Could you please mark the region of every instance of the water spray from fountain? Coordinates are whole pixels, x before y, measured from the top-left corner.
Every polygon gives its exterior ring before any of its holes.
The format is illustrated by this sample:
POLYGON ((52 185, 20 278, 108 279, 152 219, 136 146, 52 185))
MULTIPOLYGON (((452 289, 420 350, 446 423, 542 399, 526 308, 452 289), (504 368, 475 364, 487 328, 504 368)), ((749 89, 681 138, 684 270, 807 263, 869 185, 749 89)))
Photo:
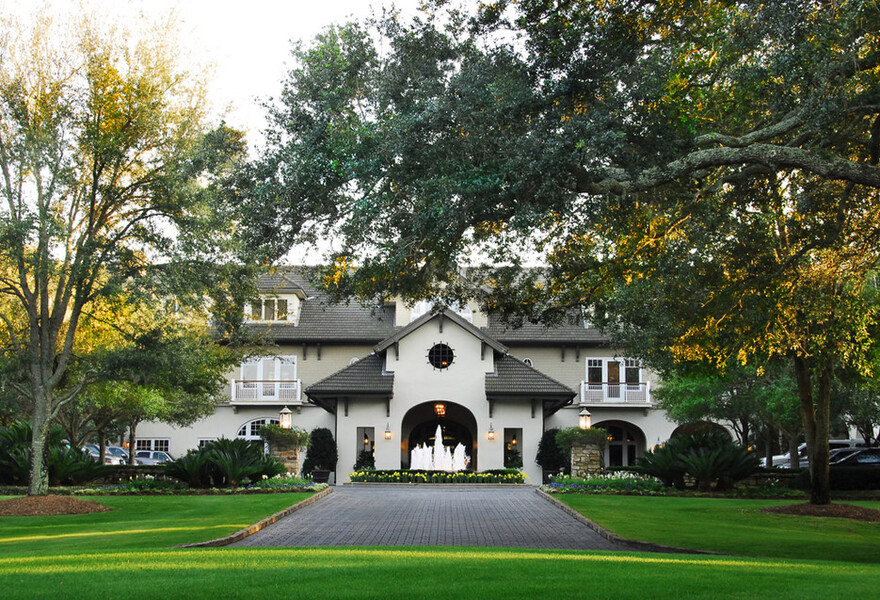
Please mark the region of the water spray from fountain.
POLYGON ((465 447, 459 442, 453 451, 443 445, 442 427, 438 424, 435 436, 435 441, 433 447, 420 444, 411 450, 410 470, 433 470, 454 472, 466 469, 470 461, 470 457, 465 454, 465 447))

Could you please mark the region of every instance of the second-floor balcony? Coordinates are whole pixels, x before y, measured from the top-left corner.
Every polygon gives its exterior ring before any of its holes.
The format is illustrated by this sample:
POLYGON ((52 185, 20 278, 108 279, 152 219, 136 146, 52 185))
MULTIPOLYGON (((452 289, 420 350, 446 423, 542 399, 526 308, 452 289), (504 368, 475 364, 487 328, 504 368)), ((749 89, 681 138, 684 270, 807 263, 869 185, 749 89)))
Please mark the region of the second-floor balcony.
POLYGON ((650 382, 641 382, 637 383, 629 382, 590 382, 582 381, 580 385, 580 404, 620 404, 646 406, 652 403, 650 392, 650 382))
POLYGON ((236 380, 232 381, 231 398, 231 404, 292 404, 301 403, 301 393, 302 389, 301 380, 236 380))

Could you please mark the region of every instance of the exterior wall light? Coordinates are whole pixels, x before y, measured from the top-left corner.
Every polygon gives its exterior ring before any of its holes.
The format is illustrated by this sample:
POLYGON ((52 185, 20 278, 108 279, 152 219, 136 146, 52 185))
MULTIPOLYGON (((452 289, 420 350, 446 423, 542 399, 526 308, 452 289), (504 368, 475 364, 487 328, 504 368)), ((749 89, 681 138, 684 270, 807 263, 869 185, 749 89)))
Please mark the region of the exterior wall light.
POLYGON ((390 440, 392 436, 391 428, 390 427, 390 423, 388 423, 385 429, 384 436, 386 440, 390 440))
POLYGON ((590 429, 592 424, 591 413, 585 408, 579 412, 579 428, 583 430, 590 429))
POLYGON ((280 418, 279 420, 281 428, 289 430, 292 426, 292 412, 286 405, 279 413, 280 418))
POLYGON ((493 428, 491 423, 490 423, 487 435, 489 441, 494 441, 495 437, 495 432, 493 428))
POLYGON ((446 408, 445 404, 441 402, 434 403, 434 412, 440 417, 444 417, 446 413, 446 408))

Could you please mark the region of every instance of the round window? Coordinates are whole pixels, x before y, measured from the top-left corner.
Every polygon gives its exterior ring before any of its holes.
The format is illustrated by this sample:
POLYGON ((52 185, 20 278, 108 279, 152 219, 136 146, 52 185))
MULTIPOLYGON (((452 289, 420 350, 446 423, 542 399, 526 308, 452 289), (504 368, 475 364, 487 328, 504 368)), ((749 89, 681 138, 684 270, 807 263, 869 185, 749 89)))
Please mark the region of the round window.
POLYGON ((428 353, 428 362, 434 367, 438 369, 444 369, 450 366, 454 359, 454 354, 452 349, 446 344, 440 343, 431 348, 428 353))

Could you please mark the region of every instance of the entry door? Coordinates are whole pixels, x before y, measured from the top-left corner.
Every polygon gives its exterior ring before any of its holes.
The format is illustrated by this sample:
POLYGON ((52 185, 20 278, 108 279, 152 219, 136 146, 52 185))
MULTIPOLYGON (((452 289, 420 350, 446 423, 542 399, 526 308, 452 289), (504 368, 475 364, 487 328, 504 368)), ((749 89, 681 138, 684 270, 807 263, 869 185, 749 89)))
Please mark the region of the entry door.
POLYGON ((620 363, 617 361, 608 361, 607 366, 608 398, 620 398, 620 363))

